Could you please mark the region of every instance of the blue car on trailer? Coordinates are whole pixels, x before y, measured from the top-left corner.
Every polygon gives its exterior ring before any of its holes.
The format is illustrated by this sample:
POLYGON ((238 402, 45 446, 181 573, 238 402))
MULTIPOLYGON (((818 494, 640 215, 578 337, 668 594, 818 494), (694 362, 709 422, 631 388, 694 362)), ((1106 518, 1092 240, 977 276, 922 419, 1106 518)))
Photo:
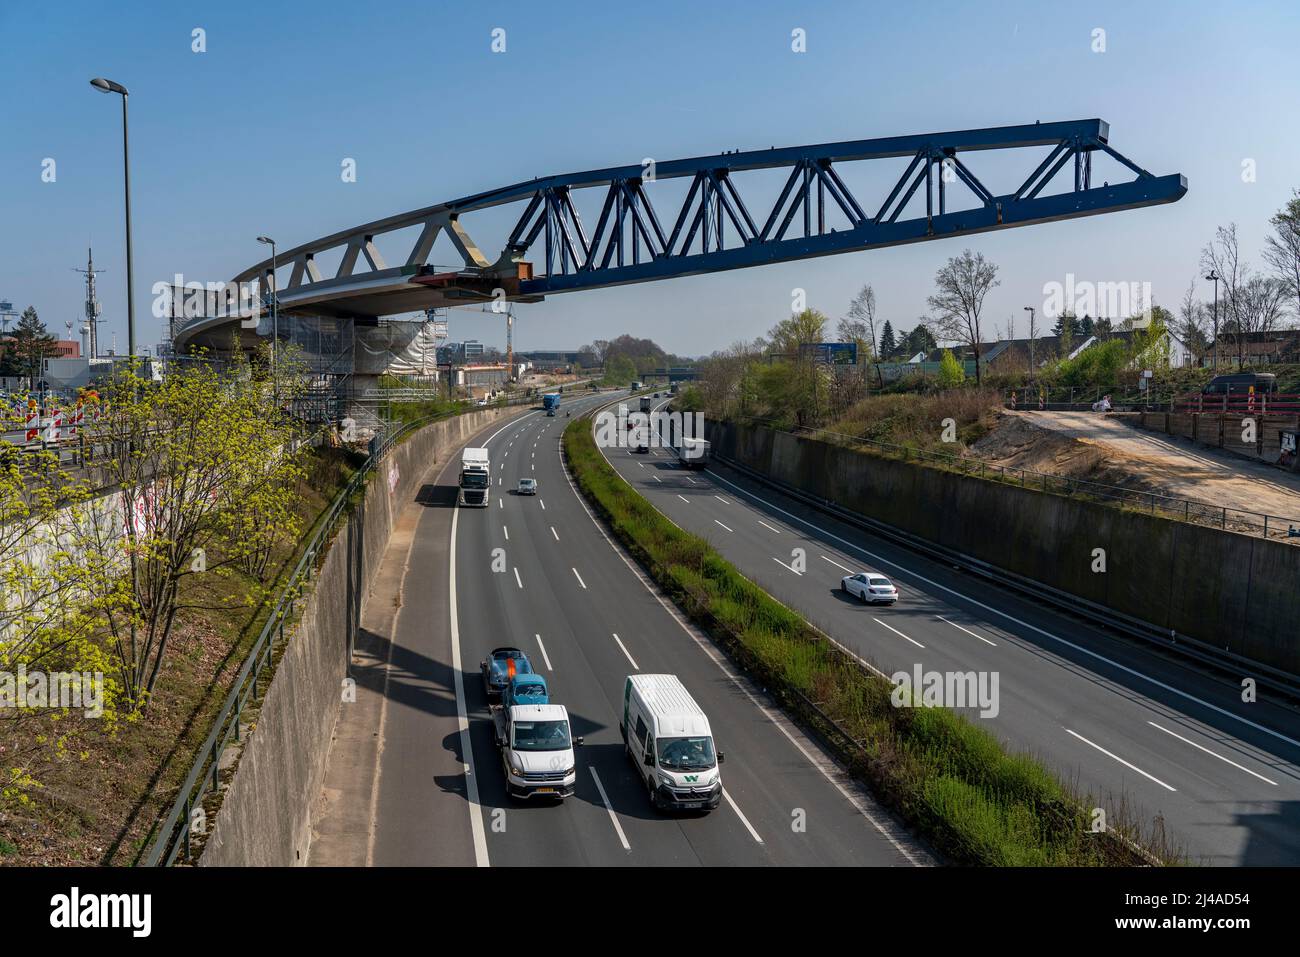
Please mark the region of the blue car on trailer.
POLYGON ((529 660, 522 650, 512 647, 497 647, 481 664, 481 668, 485 691, 489 701, 499 700, 512 679, 517 675, 534 673, 529 660))

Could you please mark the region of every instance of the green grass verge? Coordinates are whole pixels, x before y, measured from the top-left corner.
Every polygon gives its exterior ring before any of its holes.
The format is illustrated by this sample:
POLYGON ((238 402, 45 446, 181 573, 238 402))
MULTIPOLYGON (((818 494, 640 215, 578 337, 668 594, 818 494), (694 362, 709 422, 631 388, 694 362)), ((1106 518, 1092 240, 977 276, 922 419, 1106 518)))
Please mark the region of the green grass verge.
POLYGON ((715 637, 793 713, 834 747, 851 771, 950 862, 972 865, 1033 866, 1141 865, 1146 860, 1113 833, 1093 833, 1087 807, 1044 767, 1029 756, 1008 753, 992 734, 945 708, 900 708, 891 703, 892 683, 862 667, 797 614, 747 579, 701 538, 679 529, 616 473, 595 445, 588 419, 573 421, 564 432, 565 456, 581 490, 622 542, 686 613, 715 637))

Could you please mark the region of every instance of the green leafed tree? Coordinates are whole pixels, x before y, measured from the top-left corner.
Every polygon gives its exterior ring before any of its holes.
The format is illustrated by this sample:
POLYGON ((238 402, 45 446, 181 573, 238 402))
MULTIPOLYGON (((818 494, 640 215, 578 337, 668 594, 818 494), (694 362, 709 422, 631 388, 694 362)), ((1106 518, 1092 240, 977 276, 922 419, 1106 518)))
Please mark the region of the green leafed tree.
POLYGON ((965 372, 961 363, 950 349, 944 349, 940 361, 940 368, 938 374, 938 380, 940 387, 946 389, 958 387, 966 380, 965 372))

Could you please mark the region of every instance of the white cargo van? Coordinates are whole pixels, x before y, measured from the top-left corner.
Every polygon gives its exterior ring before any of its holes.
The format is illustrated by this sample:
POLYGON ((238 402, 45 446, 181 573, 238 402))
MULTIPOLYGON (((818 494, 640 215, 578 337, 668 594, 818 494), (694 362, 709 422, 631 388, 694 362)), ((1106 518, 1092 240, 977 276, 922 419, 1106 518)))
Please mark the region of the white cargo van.
POLYGON ((722 785, 719 766, 724 756, 716 752, 708 718, 675 675, 629 675, 625 681, 623 718, 619 726, 628 754, 647 787, 653 805, 660 809, 692 809, 711 810, 717 808, 722 798, 722 785))

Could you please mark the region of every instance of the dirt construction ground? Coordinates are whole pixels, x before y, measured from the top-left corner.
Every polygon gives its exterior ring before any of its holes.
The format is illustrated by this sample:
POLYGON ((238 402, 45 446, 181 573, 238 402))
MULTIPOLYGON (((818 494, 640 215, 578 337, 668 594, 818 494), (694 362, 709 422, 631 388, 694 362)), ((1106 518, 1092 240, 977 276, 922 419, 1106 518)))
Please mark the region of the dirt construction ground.
POLYGON ((1300 526, 1300 475, 1184 440, 1130 426, 1121 417, 1085 412, 1021 411, 1003 411, 993 429, 970 447, 973 454, 990 463, 1166 494, 1207 504, 1283 517, 1300 526))

